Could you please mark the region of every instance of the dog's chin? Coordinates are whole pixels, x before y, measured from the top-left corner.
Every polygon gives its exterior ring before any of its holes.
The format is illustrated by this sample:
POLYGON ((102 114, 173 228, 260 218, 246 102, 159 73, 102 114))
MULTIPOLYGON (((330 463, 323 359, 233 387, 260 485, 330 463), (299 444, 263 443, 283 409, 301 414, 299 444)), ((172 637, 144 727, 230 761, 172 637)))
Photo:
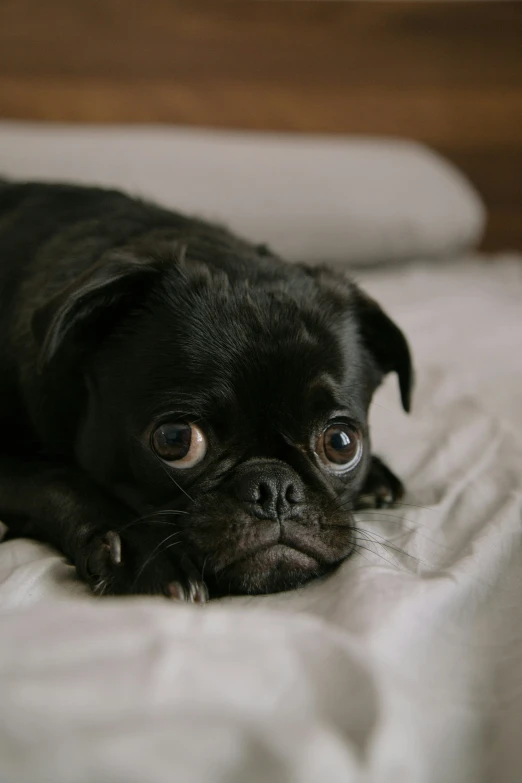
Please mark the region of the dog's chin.
POLYGON ((279 543, 258 550, 232 563, 220 574, 216 574, 216 584, 217 592, 223 594, 265 594, 291 590, 327 573, 333 567, 322 564, 311 555, 285 544, 279 543))

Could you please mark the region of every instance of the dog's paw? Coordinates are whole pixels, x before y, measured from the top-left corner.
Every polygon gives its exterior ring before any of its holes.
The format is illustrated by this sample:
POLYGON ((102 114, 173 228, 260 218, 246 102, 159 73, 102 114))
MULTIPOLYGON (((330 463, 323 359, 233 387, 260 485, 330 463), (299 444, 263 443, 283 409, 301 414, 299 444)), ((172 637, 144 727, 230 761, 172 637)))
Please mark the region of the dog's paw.
POLYGON ((169 536, 157 541, 157 536, 151 537, 147 529, 141 537, 134 527, 131 532, 119 532, 112 530, 99 537, 92 540, 85 558, 84 574, 93 592, 98 595, 163 595, 171 599, 193 603, 205 603, 209 597, 207 588, 199 572, 188 557, 183 553, 169 551, 169 536))
POLYGON ((404 494, 404 488, 401 482, 383 462, 378 458, 372 455, 372 463, 364 485, 360 493, 355 502, 355 510, 390 508, 400 501, 404 494))

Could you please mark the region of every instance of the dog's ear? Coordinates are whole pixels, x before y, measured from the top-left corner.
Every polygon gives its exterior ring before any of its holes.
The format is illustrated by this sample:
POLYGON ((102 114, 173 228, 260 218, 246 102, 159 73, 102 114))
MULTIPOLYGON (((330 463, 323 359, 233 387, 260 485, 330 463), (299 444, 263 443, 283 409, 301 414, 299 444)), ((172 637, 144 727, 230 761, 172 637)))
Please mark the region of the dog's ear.
POLYGON ((100 342, 111 326, 115 324, 121 315, 137 304, 142 299, 161 267, 161 263, 151 259, 138 257, 124 251, 113 251, 90 268, 72 283, 54 296, 34 313, 31 325, 33 335, 38 346, 38 369, 42 370, 64 347, 72 343, 79 345, 93 345, 100 342))
POLYGON ((377 303, 352 283, 351 290, 359 325, 360 335, 365 346, 374 358, 379 370, 383 375, 393 372, 397 373, 402 406, 406 412, 410 412, 414 379, 414 375, 410 351, 406 338, 400 329, 381 308, 377 303))
POLYGON ((322 294, 327 297, 327 301, 341 317, 348 312, 355 315, 361 340, 373 359, 377 370, 382 376, 394 371, 398 377, 402 405, 405 411, 410 411, 414 379, 414 373, 408 344, 401 330, 389 317, 374 300, 367 295, 344 274, 325 266, 311 267, 300 265, 307 273, 315 279, 322 294))

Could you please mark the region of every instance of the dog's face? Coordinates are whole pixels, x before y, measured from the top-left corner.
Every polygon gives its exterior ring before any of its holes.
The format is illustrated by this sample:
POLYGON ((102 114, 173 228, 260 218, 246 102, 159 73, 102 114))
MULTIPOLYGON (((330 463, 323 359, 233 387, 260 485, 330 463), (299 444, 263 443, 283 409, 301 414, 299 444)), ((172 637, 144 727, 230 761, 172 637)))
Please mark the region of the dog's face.
MULTIPOLYGON (((345 280, 326 271, 273 265, 247 282, 197 262, 160 266, 145 280, 140 272, 133 281, 141 291, 139 305, 111 326, 110 335, 85 361, 88 396, 76 436, 76 456, 81 466, 133 508, 137 516, 162 516, 181 537, 183 547, 202 570, 213 593, 263 593, 292 588, 333 568, 350 554, 354 545, 352 507, 364 481, 370 458, 367 413, 371 398, 384 373, 395 369, 399 374, 404 403, 407 408, 411 374, 408 350, 401 333, 375 304, 345 280)), ((133 259, 131 272, 111 276, 104 268, 101 281, 71 303, 70 290, 59 305, 53 304, 51 323, 46 325, 46 349, 53 354, 73 326, 85 333, 99 309, 111 310, 138 267, 133 259)))

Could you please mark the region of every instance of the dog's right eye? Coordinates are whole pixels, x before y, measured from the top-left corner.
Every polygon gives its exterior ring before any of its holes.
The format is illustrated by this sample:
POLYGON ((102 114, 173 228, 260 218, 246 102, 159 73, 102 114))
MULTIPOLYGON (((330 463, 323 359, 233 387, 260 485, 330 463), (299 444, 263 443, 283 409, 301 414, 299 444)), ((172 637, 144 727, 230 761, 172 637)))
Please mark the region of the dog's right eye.
POLYGON ((334 422, 326 428, 317 441, 315 450, 320 460, 330 471, 341 473, 354 469, 361 459, 363 448, 363 441, 359 430, 353 425, 343 422, 334 422))
POLYGON ((177 468, 183 469, 193 467, 204 458, 207 448, 207 442, 204 434, 200 428, 195 425, 184 422, 163 422, 151 433, 151 447, 159 458, 177 468))

